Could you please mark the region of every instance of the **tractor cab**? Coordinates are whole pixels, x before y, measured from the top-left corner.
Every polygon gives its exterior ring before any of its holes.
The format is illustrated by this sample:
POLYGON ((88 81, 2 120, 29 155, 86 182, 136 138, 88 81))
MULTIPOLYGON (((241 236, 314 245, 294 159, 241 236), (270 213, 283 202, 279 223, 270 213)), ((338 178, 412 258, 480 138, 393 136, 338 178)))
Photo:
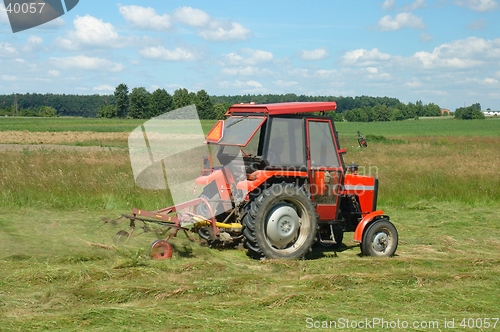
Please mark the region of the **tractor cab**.
POLYGON ((336 219, 340 188, 345 171, 342 155, 345 151, 340 149, 334 125, 330 118, 311 114, 314 110, 329 111, 336 110, 336 102, 322 102, 320 103, 294 103, 261 105, 245 104, 233 106, 229 111, 227 120, 218 122, 207 136, 207 143, 218 146, 217 159, 225 169, 225 175, 235 179, 239 187, 249 194, 262 184, 267 185, 279 181, 297 182, 301 186, 306 185, 312 199, 317 204, 317 210, 321 220, 336 219))

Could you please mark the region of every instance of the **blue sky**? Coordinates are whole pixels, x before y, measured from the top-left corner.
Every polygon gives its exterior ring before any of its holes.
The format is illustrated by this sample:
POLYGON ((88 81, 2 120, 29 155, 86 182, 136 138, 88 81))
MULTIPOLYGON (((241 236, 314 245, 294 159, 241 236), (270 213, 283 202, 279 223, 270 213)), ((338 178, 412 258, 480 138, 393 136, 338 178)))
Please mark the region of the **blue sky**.
POLYGON ((203 88, 211 95, 286 93, 313 95, 354 96, 366 95, 395 97, 406 103, 419 100, 453 110, 462 106, 480 102, 483 109, 500 110, 500 25, 498 21, 500 8, 498 0, 321 0, 297 1, 293 0, 211 1, 123 0, 119 2, 80 0, 79 4, 64 16, 40 26, 13 34, 4 7, 0 1, 0 94, 25 93, 108 94, 120 83, 126 83, 130 89, 143 86, 150 91, 163 87, 170 93, 181 87, 195 92, 203 88))

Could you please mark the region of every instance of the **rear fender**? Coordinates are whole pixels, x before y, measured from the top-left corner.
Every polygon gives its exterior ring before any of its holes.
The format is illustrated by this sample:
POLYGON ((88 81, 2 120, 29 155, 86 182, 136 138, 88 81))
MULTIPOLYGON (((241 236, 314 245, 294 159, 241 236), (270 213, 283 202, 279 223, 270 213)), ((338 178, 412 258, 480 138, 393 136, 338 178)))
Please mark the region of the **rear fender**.
POLYGON ((374 221, 383 217, 389 219, 389 217, 383 213, 385 212, 381 210, 377 210, 370 213, 364 216, 357 226, 354 235, 354 241, 360 243, 362 242, 362 239, 364 231, 369 224, 374 221))
POLYGON ((215 183, 221 199, 227 201, 231 199, 230 194, 230 187, 226 178, 222 170, 216 170, 208 175, 204 176, 200 176, 195 179, 195 184, 199 185, 206 186, 212 183, 215 183))

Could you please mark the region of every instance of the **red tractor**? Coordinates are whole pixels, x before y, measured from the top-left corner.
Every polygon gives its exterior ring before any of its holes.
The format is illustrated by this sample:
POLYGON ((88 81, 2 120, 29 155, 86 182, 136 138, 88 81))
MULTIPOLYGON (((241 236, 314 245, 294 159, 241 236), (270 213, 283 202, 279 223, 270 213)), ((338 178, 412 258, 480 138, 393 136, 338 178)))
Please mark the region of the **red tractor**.
MULTIPOLYGON (((340 247, 344 232, 354 232, 354 241, 360 243, 362 254, 369 256, 393 256, 398 244, 398 232, 384 212, 376 209, 377 202, 378 180, 369 176, 357 175, 356 165, 345 166, 343 158, 346 149, 341 149, 333 121, 325 113, 336 109, 336 102, 298 102, 294 103, 260 104, 236 104, 228 110, 226 120, 217 122, 206 137, 206 142, 213 151, 217 151, 216 158, 205 157, 203 174, 194 181, 204 188, 200 197, 177 206, 151 212, 134 209, 132 216, 127 216, 131 221, 132 227, 135 220, 174 223, 175 230, 187 230, 186 223, 211 245, 235 245, 242 242, 252 257, 278 259, 300 259, 309 253, 315 243, 334 248, 340 247)), ((165 251, 167 242, 159 240, 153 244, 153 256, 165 251)))

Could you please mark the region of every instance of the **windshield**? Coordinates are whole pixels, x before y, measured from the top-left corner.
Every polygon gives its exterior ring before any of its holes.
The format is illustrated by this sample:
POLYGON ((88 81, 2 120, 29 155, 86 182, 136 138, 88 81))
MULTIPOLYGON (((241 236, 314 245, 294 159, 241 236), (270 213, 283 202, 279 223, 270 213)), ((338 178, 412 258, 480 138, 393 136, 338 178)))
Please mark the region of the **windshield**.
POLYGON ((230 116, 224 123, 223 137, 218 144, 223 145, 229 145, 246 146, 251 139, 262 125, 266 118, 262 116, 257 117, 255 116, 230 116))

